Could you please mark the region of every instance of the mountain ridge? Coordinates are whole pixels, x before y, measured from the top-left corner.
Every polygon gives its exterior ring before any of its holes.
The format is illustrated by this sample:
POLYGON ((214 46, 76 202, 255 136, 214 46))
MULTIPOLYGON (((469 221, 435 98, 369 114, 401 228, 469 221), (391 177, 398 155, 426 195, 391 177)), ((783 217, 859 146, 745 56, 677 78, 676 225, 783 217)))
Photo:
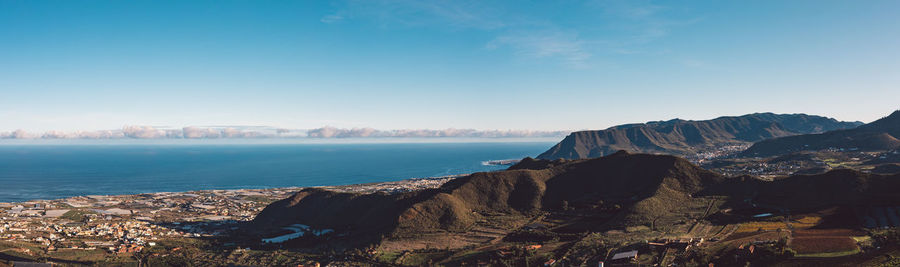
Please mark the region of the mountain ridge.
POLYGON ((253 220, 254 227, 263 230, 296 223, 306 224, 314 227, 340 229, 377 237, 401 238, 436 232, 464 232, 479 222, 490 218, 484 214, 504 214, 523 222, 529 217, 550 210, 562 210, 569 204, 606 202, 620 205, 630 212, 614 221, 621 223, 649 223, 655 219, 668 216, 665 212, 678 207, 667 207, 678 203, 666 199, 688 200, 690 194, 698 192, 707 186, 724 181, 725 177, 705 170, 681 158, 666 155, 634 154, 622 152, 602 158, 564 161, 549 164, 544 160, 527 159, 505 171, 475 173, 449 182, 439 188, 395 195, 339 193, 318 189, 305 189, 286 199, 272 203, 253 220), (547 168, 526 168, 523 166, 535 162, 547 168), (658 208, 659 205, 666 205, 666 209, 658 208))
POLYGON ((297 223, 354 234, 353 240, 363 247, 386 242, 419 242, 424 235, 455 235, 458 239, 487 222, 494 223, 501 217, 509 231, 522 227, 541 214, 564 213, 572 206, 598 214, 612 214, 604 221, 581 224, 590 231, 604 231, 632 226, 669 227, 684 223, 684 218, 697 218, 697 208, 721 210, 733 207, 746 207, 749 201, 773 208, 795 211, 810 211, 836 206, 894 205, 900 202, 900 196, 894 193, 900 186, 900 174, 882 175, 843 169, 833 170, 823 174, 786 176, 767 181, 748 176, 728 177, 705 170, 682 158, 668 155, 634 154, 622 151, 601 158, 570 160, 539 160, 526 158, 508 170, 478 173, 452 180, 439 188, 391 195, 382 193, 338 193, 316 188, 305 189, 286 199, 270 204, 251 223, 258 233, 270 232, 280 227, 297 223), (726 201, 713 207, 709 197, 726 201))
POLYGON ((900 148, 900 109, 887 116, 873 122, 855 128, 830 131, 822 133, 790 136, 761 141, 754 144, 741 154, 747 156, 767 156, 802 151, 819 150, 831 148, 840 149, 856 149, 865 151, 890 150, 900 148))
POLYGON ((610 127, 606 129, 574 132, 567 136, 560 142, 538 156, 539 159, 578 159, 605 156, 619 150, 641 153, 659 153, 679 155, 686 155, 725 145, 747 145, 762 140, 779 137, 857 127, 862 122, 841 122, 834 119, 815 115, 797 114, 754 113, 740 116, 724 116, 709 120, 700 120, 696 121, 676 119, 665 121, 655 121, 639 124, 628 124, 610 127))

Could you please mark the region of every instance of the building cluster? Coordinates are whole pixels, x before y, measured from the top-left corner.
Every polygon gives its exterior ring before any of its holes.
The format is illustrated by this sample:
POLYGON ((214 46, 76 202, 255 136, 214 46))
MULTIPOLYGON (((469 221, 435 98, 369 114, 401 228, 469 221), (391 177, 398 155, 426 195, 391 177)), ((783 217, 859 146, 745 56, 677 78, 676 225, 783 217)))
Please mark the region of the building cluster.
POLYGON ((32 243, 51 251, 62 248, 91 250, 104 249, 116 253, 140 251, 147 246, 154 246, 159 239, 171 237, 196 237, 220 235, 236 228, 236 222, 250 220, 271 201, 284 198, 295 192, 296 188, 281 189, 215 190, 178 193, 159 193, 113 196, 85 196, 54 200, 38 200, 20 203, 0 203, 0 240, 32 243))
POLYGON ((449 176, 423 178, 414 178, 400 181, 369 184, 365 184, 341 186, 327 186, 322 188, 338 192, 359 193, 370 193, 379 192, 391 194, 415 191, 427 189, 437 188, 441 186, 445 183, 456 178, 461 177, 466 175, 451 175, 449 176))
POLYGON ((729 176, 751 175, 763 178, 771 178, 779 176, 788 176, 803 170, 822 169, 823 173, 828 167, 826 163, 812 161, 803 163, 791 162, 778 162, 776 163, 760 161, 749 161, 744 163, 731 165, 717 168, 713 168, 714 171, 729 176))
POLYGON ((719 159, 732 157, 750 147, 750 144, 742 144, 738 145, 725 145, 702 151, 699 152, 692 155, 687 155, 685 158, 695 164, 702 164, 709 161, 719 159))
POLYGON ((766 179, 797 174, 812 174, 823 173, 833 169, 846 168, 869 171, 878 164, 900 162, 900 155, 897 151, 877 152, 867 152, 849 149, 840 149, 831 148, 821 150, 790 154, 775 157, 763 158, 737 158, 733 157, 715 158, 699 162, 705 168, 729 176, 751 175, 766 179))
MULTIPOLYGON (((166 238, 206 237, 226 235, 231 231, 238 230, 238 222, 251 220, 271 202, 286 198, 303 188, 289 188, 224 190, 212 190, 185 192, 167 192, 111 196, 98 195, 82 196, 53 200, 38 200, 16 203, 0 203, 0 241, 25 242, 37 245, 51 251, 61 248, 70 249, 103 249, 116 253, 141 251, 147 246, 155 246, 157 241, 166 238)), ((331 186, 322 188, 341 192, 370 193, 376 192, 397 193, 438 187, 459 176, 447 176, 431 178, 417 178, 393 182, 340 186, 331 186)), ((310 234, 319 235, 331 233, 330 229, 304 229, 304 231, 295 231, 294 235, 310 234)))

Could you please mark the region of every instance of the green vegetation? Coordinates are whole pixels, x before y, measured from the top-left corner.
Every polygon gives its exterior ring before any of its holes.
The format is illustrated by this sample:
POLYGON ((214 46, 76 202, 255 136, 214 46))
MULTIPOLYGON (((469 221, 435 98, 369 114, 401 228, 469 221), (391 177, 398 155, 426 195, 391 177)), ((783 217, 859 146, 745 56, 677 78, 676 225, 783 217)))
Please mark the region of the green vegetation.
POLYGON ((401 255, 401 253, 399 252, 381 252, 376 255, 376 260, 380 262, 393 264, 401 255))
POLYGON ((643 232, 649 231, 651 230, 650 227, 642 225, 637 225, 639 226, 630 226, 626 227, 626 232, 630 233, 643 232))
POLYGON ((414 253, 416 252, 408 254, 406 257, 404 257, 401 263, 402 265, 411 266, 424 266, 429 265, 429 261, 435 258, 437 258, 445 255, 445 253, 438 252, 428 253, 414 253))
POLYGON ((68 249, 67 249, 60 249, 53 252, 48 253, 50 257, 56 259, 60 259, 69 261, 90 262, 94 262, 103 260, 107 256, 107 252, 99 249, 95 250, 68 249))
POLYGON ((801 254, 796 254, 795 257, 804 258, 821 258, 840 257, 858 254, 859 253, 861 252, 859 248, 854 248, 856 249, 846 251, 834 252, 821 253, 801 254))
POLYGON ((78 222, 81 222, 85 220, 86 214, 96 214, 95 212, 87 210, 83 210, 77 209, 79 210, 71 210, 67 212, 60 217, 62 219, 66 219, 78 222))

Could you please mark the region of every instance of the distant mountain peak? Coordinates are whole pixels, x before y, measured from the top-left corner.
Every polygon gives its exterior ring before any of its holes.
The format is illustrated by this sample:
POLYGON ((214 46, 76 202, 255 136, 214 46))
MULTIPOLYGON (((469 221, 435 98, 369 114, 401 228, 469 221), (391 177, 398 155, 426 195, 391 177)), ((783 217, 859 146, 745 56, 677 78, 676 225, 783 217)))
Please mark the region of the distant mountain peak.
POLYGON ((896 110, 889 115, 873 122, 869 124, 879 125, 892 126, 897 127, 900 123, 900 110, 896 110))

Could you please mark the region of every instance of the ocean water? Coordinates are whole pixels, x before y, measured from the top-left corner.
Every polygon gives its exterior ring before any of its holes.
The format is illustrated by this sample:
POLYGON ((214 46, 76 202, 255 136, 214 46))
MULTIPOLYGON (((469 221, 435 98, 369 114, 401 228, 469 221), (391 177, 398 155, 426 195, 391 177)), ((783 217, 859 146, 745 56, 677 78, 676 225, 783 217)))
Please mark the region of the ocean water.
POLYGON ((340 185, 401 180, 411 178, 442 176, 505 169, 505 166, 484 166, 482 161, 521 158, 527 156, 533 157, 549 148, 553 142, 509 142, 505 143, 423 143, 379 144, 234 144, 212 145, 171 144, 101 145, 0 145, 0 202, 24 201, 38 199, 53 199, 84 195, 110 195, 214 189, 267 188, 301 186, 340 185))

